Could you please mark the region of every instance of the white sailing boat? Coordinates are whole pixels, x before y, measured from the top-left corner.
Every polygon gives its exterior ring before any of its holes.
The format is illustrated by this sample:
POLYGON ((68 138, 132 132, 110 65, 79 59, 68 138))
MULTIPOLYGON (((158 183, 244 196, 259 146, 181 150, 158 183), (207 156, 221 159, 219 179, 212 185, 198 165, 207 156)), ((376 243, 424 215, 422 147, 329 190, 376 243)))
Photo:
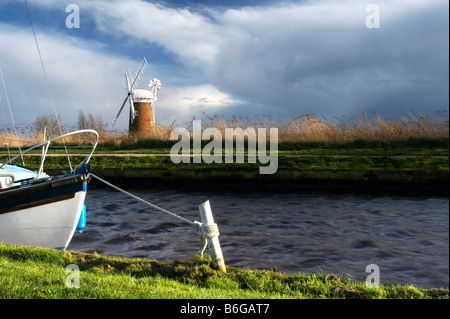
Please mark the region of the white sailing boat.
POLYGON ((28 245, 60 249, 65 249, 69 244, 76 229, 81 230, 85 227, 86 209, 84 204, 88 183, 90 179, 89 173, 90 167, 89 161, 97 145, 99 135, 93 130, 80 130, 61 135, 36 144, 6 161, 0 164, 0 242, 21 245, 28 245), (77 167, 62 174, 50 176, 43 171, 43 167, 49 146, 54 141, 72 135, 88 133, 94 135, 94 141, 91 141, 91 151, 77 167), (30 151, 42 146, 42 152, 39 170, 35 170, 12 163, 15 159, 30 151))

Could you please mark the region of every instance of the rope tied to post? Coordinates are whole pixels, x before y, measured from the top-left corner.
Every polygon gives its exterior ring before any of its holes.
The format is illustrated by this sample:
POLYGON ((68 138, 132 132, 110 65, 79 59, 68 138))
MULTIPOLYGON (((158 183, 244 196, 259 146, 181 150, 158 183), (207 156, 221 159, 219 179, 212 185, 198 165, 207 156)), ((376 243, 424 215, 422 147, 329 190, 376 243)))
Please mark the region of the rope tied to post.
POLYGON ((193 222, 187 219, 161 208, 130 193, 125 191, 114 185, 110 183, 91 173, 89 174, 95 178, 109 186, 147 205, 152 207, 179 219, 190 224, 194 226, 195 229, 199 234, 207 239, 212 239, 219 236, 219 231, 217 223, 206 225, 202 225, 204 224, 197 221, 193 222))
POLYGON ((194 221, 194 227, 196 230, 199 235, 200 233, 201 239, 201 249, 198 254, 199 256, 203 257, 203 254, 208 244, 207 239, 212 239, 218 237, 220 233, 219 232, 218 226, 216 223, 208 225, 202 225, 204 224, 197 221, 194 221))
POLYGON ((199 234, 203 237, 207 239, 212 239, 219 236, 220 234, 218 227, 219 226, 215 223, 210 225, 204 225, 198 221, 194 221, 194 227, 199 234))
MULTIPOLYGON (((158 210, 173 216, 174 217, 179 219, 182 221, 193 225, 197 233, 201 235, 201 245, 202 247, 198 254, 203 257, 203 253, 207 246, 208 240, 212 240, 219 236, 219 232, 218 225, 213 222, 210 224, 206 224, 196 221, 191 221, 187 219, 155 205, 114 185, 97 176, 94 174, 90 173, 90 176, 126 195, 131 197, 138 201, 139 201, 158 210)), ((221 257, 222 265, 219 265, 219 269, 221 267, 222 271, 226 272, 224 263, 223 262, 223 257, 221 257)), ((222 254, 220 250, 220 255, 222 254)), ((209 207, 209 201, 208 204, 209 207)))

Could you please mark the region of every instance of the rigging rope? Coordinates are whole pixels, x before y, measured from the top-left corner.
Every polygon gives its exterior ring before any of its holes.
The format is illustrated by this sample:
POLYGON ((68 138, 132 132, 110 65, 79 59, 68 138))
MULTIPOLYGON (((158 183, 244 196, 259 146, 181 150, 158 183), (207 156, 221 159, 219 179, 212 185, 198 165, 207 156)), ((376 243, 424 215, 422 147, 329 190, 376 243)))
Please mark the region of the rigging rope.
MULTIPOLYGON (((14 130, 14 134, 18 137, 16 127, 12 113, 12 112, 8 96, 4 79, 3 74, 0 67, 0 73, 4 90, 6 99, 8 106, 11 119, 14 130)), ((5 129, 6 128, 4 116, 3 111, 3 107, 2 109, 2 113, 4 125, 5 129)), ((19 142, 18 146, 20 154, 21 152, 21 144, 19 142)), ((25 165, 24 160, 22 154, 21 156, 22 164, 25 165)), ((8 154, 9 152, 9 145, 7 145, 8 147, 8 154)), ((0 101, 1 103, 1 99, 0 101)))
POLYGON ((199 234, 205 239, 202 243, 202 248, 198 255, 202 256, 205 249, 207 243, 206 239, 212 239, 219 236, 219 230, 217 224, 215 223, 211 225, 204 225, 197 221, 193 222, 187 219, 169 211, 159 207, 145 200, 122 189, 89 172, 89 174, 93 177, 105 184, 113 188, 118 191, 131 197, 138 201, 142 202, 145 204, 170 215, 190 224, 194 227, 198 234, 199 234))
MULTIPOLYGON (((50 98, 53 108, 58 127, 61 135, 63 135, 60 123, 56 109, 53 97, 45 68, 40 50, 35 31, 32 21, 30 13, 27 2, 27 0, 24 0, 33 34, 38 53, 43 71, 45 79, 49 93, 50 98)), ((64 138, 62 138, 67 158, 71 172, 73 170, 68 152, 66 146, 64 138)))
POLYGON ((175 214, 157 206, 126 191, 110 183, 95 175, 91 173, 89 173, 91 176, 97 179, 107 185, 135 199, 163 212, 172 215, 172 216, 177 218, 192 225, 197 226, 196 222, 193 222, 185 218, 175 214))

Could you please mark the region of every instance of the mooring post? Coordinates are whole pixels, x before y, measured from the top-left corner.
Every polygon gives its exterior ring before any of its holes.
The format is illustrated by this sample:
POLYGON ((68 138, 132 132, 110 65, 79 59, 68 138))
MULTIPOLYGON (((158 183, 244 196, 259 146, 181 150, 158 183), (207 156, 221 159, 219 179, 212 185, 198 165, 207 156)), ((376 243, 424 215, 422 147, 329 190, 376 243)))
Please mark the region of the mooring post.
MULTIPOLYGON (((226 273, 226 268, 221 248, 218 236, 214 236, 211 238, 207 237, 207 242, 212 260, 213 266, 226 273)), ((209 200, 200 205, 199 208, 202 221, 203 227, 213 226, 215 224, 210 205, 209 200)))

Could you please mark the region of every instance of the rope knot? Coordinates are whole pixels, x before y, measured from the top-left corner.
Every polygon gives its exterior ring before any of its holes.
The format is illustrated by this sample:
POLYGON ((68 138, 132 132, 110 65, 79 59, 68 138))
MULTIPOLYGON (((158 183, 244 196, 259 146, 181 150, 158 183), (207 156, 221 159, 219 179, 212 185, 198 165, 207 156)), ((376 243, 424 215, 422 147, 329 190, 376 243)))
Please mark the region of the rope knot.
POLYGON ((201 223, 197 221, 194 221, 194 226, 197 232, 198 233, 202 236, 208 239, 212 239, 219 236, 220 233, 219 232, 218 226, 216 223, 209 225, 204 225, 201 223))

